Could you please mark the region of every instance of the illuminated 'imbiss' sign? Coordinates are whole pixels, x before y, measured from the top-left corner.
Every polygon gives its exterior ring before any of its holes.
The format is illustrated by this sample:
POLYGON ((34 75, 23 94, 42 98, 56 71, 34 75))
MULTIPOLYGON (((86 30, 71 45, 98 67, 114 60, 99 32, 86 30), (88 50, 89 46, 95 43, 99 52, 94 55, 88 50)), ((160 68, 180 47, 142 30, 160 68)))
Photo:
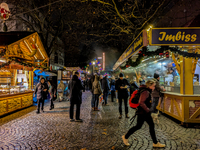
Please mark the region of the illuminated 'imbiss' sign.
POLYGON ((196 27, 184 27, 180 28, 152 28, 150 32, 150 45, 185 45, 200 45, 200 28, 196 27))

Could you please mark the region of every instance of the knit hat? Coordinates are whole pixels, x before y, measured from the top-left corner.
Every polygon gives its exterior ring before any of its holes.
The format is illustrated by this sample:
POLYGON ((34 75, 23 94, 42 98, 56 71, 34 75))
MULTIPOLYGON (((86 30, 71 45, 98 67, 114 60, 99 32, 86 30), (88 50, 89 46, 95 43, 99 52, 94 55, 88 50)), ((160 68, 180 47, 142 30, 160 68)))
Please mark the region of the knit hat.
POLYGON ((154 72, 154 77, 156 80, 159 76, 159 74, 155 73, 154 72))
POLYGON ((123 77, 124 75, 125 74, 121 73, 120 72, 119 77, 123 77))

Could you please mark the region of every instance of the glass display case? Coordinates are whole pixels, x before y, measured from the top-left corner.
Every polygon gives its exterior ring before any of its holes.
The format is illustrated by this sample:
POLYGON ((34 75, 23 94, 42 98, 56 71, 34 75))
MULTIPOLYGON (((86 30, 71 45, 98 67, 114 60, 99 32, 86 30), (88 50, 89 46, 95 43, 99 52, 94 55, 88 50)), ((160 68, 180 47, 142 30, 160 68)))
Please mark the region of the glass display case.
POLYGON ((12 94, 10 95, 14 94, 23 93, 27 92, 34 91, 34 87, 32 86, 27 86, 29 87, 23 86, 14 86, 4 85, 0 85, 0 95, 7 95, 12 94))

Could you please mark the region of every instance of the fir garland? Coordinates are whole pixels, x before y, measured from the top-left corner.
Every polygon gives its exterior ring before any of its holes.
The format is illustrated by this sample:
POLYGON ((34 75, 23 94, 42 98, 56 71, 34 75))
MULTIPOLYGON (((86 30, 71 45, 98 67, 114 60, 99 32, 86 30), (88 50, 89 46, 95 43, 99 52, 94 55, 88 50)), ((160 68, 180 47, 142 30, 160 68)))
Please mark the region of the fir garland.
POLYGON ((149 51, 147 47, 143 47, 141 51, 139 51, 139 54, 135 62, 133 62, 131 58, 127 59, 129 60, 127 61, 125 66, 121 66, 120 68, 124 70, 125 69, 129 67, 129 66, 136 67, 141 63, 143 58, 145 57, 149 58, 147 57, 152 57, 158 55, 164 55, 168 53, 169 54, 168 50, 172 52, 180 55, 187 58, 187 57, 191 58, 195 58, 196 59, 200 58, 200 54, 196 53, 190 53, 186 51, 180 51, 182 50, 178 47, 161 46, 161 47, 154 51, 149 51))

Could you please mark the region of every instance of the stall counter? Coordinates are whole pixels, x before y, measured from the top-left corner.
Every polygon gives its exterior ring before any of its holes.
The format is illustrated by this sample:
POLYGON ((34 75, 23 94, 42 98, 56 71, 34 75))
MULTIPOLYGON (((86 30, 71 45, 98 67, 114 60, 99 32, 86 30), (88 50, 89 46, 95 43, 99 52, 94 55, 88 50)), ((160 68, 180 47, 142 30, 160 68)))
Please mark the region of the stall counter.
POLYGON ((178 93, 167 92, 163 92, 164 96, 163 100, 160 101, 157 107, 158 110, 180 121, 183 123, 200 123, 200 94, 188 95, 186 95, 178 93))
POLYGON ((33 91, 31 91, 27 92, 14 94, 4 95, 0 95, 0 116, 1 116, 14 111, 17 110, 33 105, 33 91))

